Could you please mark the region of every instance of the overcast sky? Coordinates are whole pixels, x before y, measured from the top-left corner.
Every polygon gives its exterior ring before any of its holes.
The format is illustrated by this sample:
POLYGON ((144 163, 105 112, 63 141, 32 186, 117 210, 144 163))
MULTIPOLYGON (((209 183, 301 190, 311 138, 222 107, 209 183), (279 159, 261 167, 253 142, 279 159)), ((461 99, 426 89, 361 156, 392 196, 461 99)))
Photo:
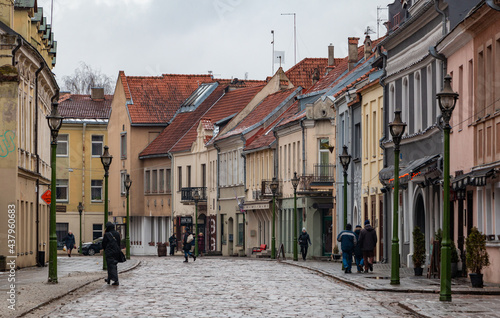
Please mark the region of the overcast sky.
MULTIPOLYGON (((249 79, 264 79, 272 73, 272 29, 275 32, 275 51, 285 51, 285 71, 294 65, 293 15, 284 17, 281 13, 296 13, 297 37, 297 62, 306 57, 327 57, 327 47, 331 42, 335 47, 335 57, 347 56, 347 38, 353 36, 360 37, 362 43, 367 25, 373 29, 372 39, 377 38, 377 6, 381 6, 380 16, 384 21, 387 16, 387 4, 394 1, 385 0, 216 0, 53 0, 53 31, 58 42, 56 66, 53 71, 59 79, 74 72, 82 61, 116 80, 119 69, 130 75, 154 76, 166 73, 185 74, 206 74, 210 70, 218 78, 244 78, 247 72, 249 79)), ((51 0, 38 0, 38 6, 42 6, 49 24, 51 0)), ((380 36, 385 35, 386 28, 380 24, 380 36)), ((275 65, 275 72, 279 65, 275 65)))

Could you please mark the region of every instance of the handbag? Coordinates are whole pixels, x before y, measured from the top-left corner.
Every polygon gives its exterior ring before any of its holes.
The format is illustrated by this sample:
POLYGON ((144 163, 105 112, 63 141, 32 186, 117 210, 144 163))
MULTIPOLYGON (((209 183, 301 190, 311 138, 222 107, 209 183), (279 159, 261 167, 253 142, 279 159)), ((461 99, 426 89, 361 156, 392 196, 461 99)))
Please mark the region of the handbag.
POLYGON ((193 235, 191 233, 187 238, 187 243, 191 243, 194 239, 193 235))

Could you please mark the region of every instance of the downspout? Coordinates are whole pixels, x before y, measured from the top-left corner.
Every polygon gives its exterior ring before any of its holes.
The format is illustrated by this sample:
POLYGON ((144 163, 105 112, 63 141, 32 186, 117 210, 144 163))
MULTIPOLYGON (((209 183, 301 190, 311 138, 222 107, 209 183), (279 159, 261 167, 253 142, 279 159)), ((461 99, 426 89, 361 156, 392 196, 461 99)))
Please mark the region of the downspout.
MULTIPOLYGON (((246 250, 245 252, 246 247, 245 242, 246 244, 246 228, 247 230, 246 223, 246 216, 244 211, 243 214, 243 243, 242 241, 243 247, 243 252, 245 256, 246 254, 246 250)), ((243 165, 243 171, 244 173, 243 177, 244 184, 243 182, 244 190, 244 197, 246 197, 246 190, 247 192, 246 183, 246 155, 245 155, 242 150, 241 156, 242 156, 244 160, 243 165)), ((243 142, 243 150, 246 145, 246 140, 243 134, 241 134, 240 137, 243 142)), ((239 202, 237 199, 237 203, 239 204, 239 202)))
MULTIPOLYGON (((84 123, 83 122, 82 129, 82 201, 81 201, 85 207, 85 143, 86 125, 88 124, 84 123)), ((85 233, 85 227, 83 230, 83 233, 85 233)), ((83 224, 85 224, 84 221, 83 224)), ((127 222, 129 221, 128 219, 127 222)))
MULTIPOLYGON (((443 78, 446 74, 447 70, 447 61, 444 55, 437 52, 435 45, 434 47, 429 47, 429 52, 433 57, 442 61, 443 61, 443 65, 442 74, 443 78)), ((442 15, 442 37, 446 36, 447 32, 446 23, 446 15, 444 11, 439 8, 439 0, 434 0, 435 9, 438 13, 442 15)))
POLYGON ((273 129, 273 134, 276 140, 276 147, 274 150, 274 165, 273 169, 275 170, 273 172, 274 178, 275 176, 278 181, 277 172, 278 174, 278 159, 279 139, 277 133, 275 129, 273 129))
POLYGON ((36 259, 37 266, 41 266, 44 265, 39 262, 39 227, 40 220, 39 213, 40 213, 39 208, 39 201, 40 191, 39 187, 40 183, 40 171, 39 167, 40 161, 38 150, 38 76, 44 67, 44 63, 40 63, 40 68, 35 71, 35 111, 34 134, 35 134, 34 139, 34 147, 36 162, 36 173, 37 177, 36 182, 36 196, 35 200, 36 210, 36 246, 37 250, 36 259))
POLYGON ((442 35, 445 36, 447 32, 446 31, 446 16, 445 12, 440 9, 439 6, 439 0, 436 0, 434 1, 435 9, 438 13, 442 15, 442 35))
POLYGON ((16 64, 15 57, 16 53, 20 48, 23 42, 23 41, 22 37, 18 35, 17 39, 17 43, 18 43, 16 47, 12 50, 12 66, 14 66, 15 67, 17 63, 16 64))
POLYGON ((306 154, 305 156, 306 149, 305 144, 306 134, 305 127, 303 123, 305 121, 301 120, 300 124, 302 131, 302 154, 303 168, 302 166, 303 172, 302 176, 303 174, 305 177, 306 171, 306 154))
MULTIPOLYGON (((383 104, 382 115, 385 122, 385 117, 389 118, 389 114, 386 114, 388 107, 386 107, 388 93, 387 88, 385 81, 387 75, 386 70, 387 56, 381 52, 381 48, 380 45, 377 49, 379 53, 383 60, 382 75, 379 79, 379 82, 383 90, 383 104)), ((389 227, 391 223, 388 217, 389 213, 387 213, 390 202, 390 196, 388 190, 384 195, 384 205, 386 213, 384 219, 384 242, 383 241, 384 246, 390 246, 389 242, 390 234, 389 227)), ((379 140, 379 146, 383 151, 383 167, 387 167, 388 163, 386 152, 386 149, 383 143, 386 141, 386 129, 383 129, 382 136, 379 140)), ((387 263, 389 257, 388 248, 384 248, 384 253, 382 263, 387 263)), ((383 127, 387 127, 386 123, 383 127)))
POLYGON ((174 201, 176 201, 172 199, 172 189, 174 186, 174 165, 172 155, 171 153, 167 153, 167 157, 169 158, 171 162, 170 165, 171 167, 170 172, 171 170, 170 177, 170 188, 171 196, 170 200, 171 212, 171 216, 172 230, 171 235, 177 234, 176 233, 174 227, 174 201))
MULTIPOLYGON (((220 224, 221 229, 223 225, 221 222, 220 217, 220 203, 219 205, 220 199, 220 191, 219 187, 220 181, 220 162, 219 158, 220 154, 220 149, 214 141, 214 147, 217 151, 217 165, 216 192, 216 200, 217 204, 216 209, 216 219, 220 224)), ((219 247, 219 251, 222 251, 222 237, 220 237, 220 239, 216 241, 218 242, 217 246, 219 247)), ((221 231, 217 231, 217 236, 219 236, 221 231)))

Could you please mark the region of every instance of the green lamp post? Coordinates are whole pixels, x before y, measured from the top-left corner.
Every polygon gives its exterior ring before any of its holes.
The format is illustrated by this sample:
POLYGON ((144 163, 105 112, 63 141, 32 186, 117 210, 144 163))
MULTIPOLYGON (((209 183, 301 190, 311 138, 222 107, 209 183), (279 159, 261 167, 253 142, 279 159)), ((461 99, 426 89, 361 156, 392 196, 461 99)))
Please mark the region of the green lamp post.
POLYGON ((294 213, 293 218, 294 226, 293 247, 293 259, 294 261, 298 261, 298 257, 297 226, 297 188, 300 180, 298 176, 297 177, 297 172, 294 172, 294 177, 291 179, 292 185, 294 189, 294 213))
POLYGON ((441 254, 440 300, 441 301, 451 301, 451 250, 450 227, 450 179, 449 175, 450 165, 450 133, 451 127, 449 123, 458 98, 459 94, 453 91, 451 87, 451 77, 449 74, 444 77, 444 86, 442 92, 436 93, 443 120, 444 146, 444 167, 443 172, 444 176, 443 191, 443 228, 441 254))
POLYGON ((127 206, 126 209, 126 235, 125 233, 126 239, 126 258, 130 260, 130 227, 129 206, 129 193, 132 182, 128 173, 125 180, 124 179, 124 184, 126 191, 127 206))
POLYGON ((344 230, 346 230, 347 222, 347 172, 351 159, 351 155, 348 154, 348 147, 344 144, 342 154, 338 156, 343 167, 344 187, 344 198, 344 202, 343 206, 344 210, 344 230))
POLYGON ((63 117, 58 112, 58 103, 53 101, 52 106, 51 114, 46 117, 51 131, 51 196, 50 213, 49 236, 49 260, 48 283, 58 283, 57 270, 57 246, 56 223, 56 161, 57 137, 62 124, 63 117))
POLYGON ((272 247, 271 253, 271 257, 272 259, 276 259, 276 248, 275 227, 275 220, 276 208, 275 199, 277 190, 279 185, 278 182, 274 176, 273 179, 271 183, 270 184, 270 188, 272 192, 273 198, 273 205, 272 226, 272 234, 271 249, 272 247))
POLYGON ((82 214, 84 207, 82 204, 82 202, 79 202, 78 208, 79 214, 79 218, 80 222, 79 227, 80 232, 79 235, 79 254, 82 254, 82 214))
POLYGON ((392 243, 391 266, 391 284, 396 285, 400 284, 399 261, 399 249, 398 226, 399 222, 398 211, 399 203, 398 205, 399 193, 399 166, 400 144, 403 135, 406 127, 406 123, 403 123, 401 119, 401 110, 395 111, 395 116, 393 122, 389 123, 389 127, 394 143, 394 181, 393 204, 393 232, 392 243))
POLYGON ((195 247, 194 252, 195 250, 195 256, 198 257, 198 211, 198 203, 201 197, 197 188, 194 188, 192 196, 193 200, 194 198, 195 206, 195 229, 194 233, 195 247))
MULTIPOLYGON (((104 225, 105 227, 108 221, 108 188, 109 168, 113 158, 109 153, 109 148, 108 146, 104 146, 104 152, 101 156, 101 162, 105 171, 105 185, 104 206, 104 225)), ((103 251, 103 270, 107 270, 107 266, 105 253, 103 251)))

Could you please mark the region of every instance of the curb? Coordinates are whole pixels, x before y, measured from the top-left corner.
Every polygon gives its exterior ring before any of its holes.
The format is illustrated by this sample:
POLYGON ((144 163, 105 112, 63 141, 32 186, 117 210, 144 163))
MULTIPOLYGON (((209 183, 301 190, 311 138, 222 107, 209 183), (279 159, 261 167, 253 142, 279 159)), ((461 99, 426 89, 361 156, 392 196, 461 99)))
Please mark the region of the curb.
MULTIPOLYGON (((406 293, 417 293, 434 294, 438 294, 441 292, 439 290, 419 289, 394 289, 382 288, 366 287, 366 286, 343 278, 322 270, 309 267, 298 264, 291 263, 287 262, 280 262, 280 263, 298 267, 312 271, 322 275, 327 276, 341 282, 352 286, 362 290, 369 291, 385 292, 406 293)), ((452 294, 459 295, 490 295, 488 296, 496 295, 500 295, 500 291, 477 290, 452 290, 452 294)))
MULTIPOLYGON (((41 303, 38 305, 18 315, 17 317, 23 317, 32 312, 57 300, 61 299, 62 297, 66 296, 66 294, 62 294, 62 295, 57 296, 46 301, 41 303)), ((91 280, 87 282, 68 291, 67 294, 75 292, 77 290, 102 279, 102 275, 101 277, 94 279, 91 280)), ((134 265, 126 270, 118 271, 118 273, 125 273, 130 271, 138 267, 141 263, 141 261, 139 261, 134 265)))

